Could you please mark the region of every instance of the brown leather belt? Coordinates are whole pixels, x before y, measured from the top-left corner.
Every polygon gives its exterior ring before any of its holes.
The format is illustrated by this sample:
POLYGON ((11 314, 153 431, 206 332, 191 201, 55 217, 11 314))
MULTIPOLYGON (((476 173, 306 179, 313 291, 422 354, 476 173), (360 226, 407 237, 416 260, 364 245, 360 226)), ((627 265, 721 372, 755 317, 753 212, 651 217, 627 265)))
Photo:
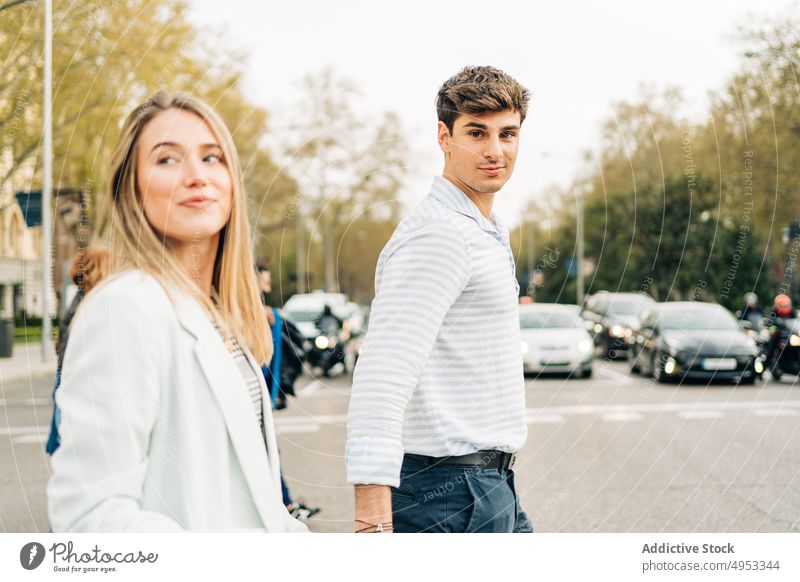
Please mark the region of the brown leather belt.
POLYGON ((483 450, 470 454, 458 456, 434 457, 408 453, 404 455, 404 460, 407 459, 423 466, 466 466, 495 469, 512 469, 516 460, 517 453, 508 453, 497 450, 483 450))

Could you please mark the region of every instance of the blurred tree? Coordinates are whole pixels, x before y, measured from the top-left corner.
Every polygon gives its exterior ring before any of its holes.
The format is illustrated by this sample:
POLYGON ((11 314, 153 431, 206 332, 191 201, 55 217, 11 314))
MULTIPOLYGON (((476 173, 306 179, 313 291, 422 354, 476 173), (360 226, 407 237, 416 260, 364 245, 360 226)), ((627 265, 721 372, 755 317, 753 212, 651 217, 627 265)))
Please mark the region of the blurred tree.
POLYGON ((316 264, 324 274, 324 287, 329 290, 340 289, 341 280, 337 284, 337 273, 347 268, 336 254, 345 232, 358 222, 373 221, 380 225, 397 220, 399 206, 396 201, 405 171, 406 145, 402 139, 398 118, 392 112, 372 117, 358 101, 358 93, 350 81, 336 75, 330 68, 319 73, 308 75, 301 82, 303 108, 294 115, 291 144, 286 153, 288 164, 303 193, 299 205, 307 224, 311 225, 310 244, 322 246, 322 253, 308 253, 316 258, 316 264))
MULTIPOLYGON (((107 224, 107 189, 109 160, 122 122, 133 106, 158 90, 190 92, 208 101, 223 117, 233 133, 243 164, 250 203, 251 217, 260 229, 278 228, 284 221, 280 218, 296 193, 296 184, 276 167, 268 151, 260 145, 267 123, 267 112, 248 101, 241 86, 242 57, 204 43, 205 32, 190 24, 187 14, 189 3, 184 0, 119 0, 107 3, 54 3, 53 117, 54 133, 54 187, 81 189, 89 195, 91 222, 100 233, 107 224)), ((0 191, 8 182, 19 182, 21 175, 30 174, 31 187, 42 180, 37 155, 41 137, 42 48, 42 2, 27 2, 4 11, 0 24, 0 55, 4 55, 0 72, 0 127, 7 164, 0 164, 0 191)))

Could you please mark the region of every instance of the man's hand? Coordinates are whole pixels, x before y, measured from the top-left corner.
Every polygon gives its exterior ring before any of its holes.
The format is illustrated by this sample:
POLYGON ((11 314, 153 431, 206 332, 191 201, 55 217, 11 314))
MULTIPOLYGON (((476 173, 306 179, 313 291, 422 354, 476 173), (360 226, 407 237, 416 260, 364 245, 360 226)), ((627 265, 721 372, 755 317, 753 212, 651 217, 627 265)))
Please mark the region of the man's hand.
POLYGON ((375 532, 377 524, 382 524, 384 531, 392 531, 391 487, 384 485, 355 485, 355 518, 354 531, 375 532))
POLYGON ((273 309, 269 306, 265 306, 266 315, 268 320, 268 322, 271 327, 275 325, 276 320, 275 315, 273 309))

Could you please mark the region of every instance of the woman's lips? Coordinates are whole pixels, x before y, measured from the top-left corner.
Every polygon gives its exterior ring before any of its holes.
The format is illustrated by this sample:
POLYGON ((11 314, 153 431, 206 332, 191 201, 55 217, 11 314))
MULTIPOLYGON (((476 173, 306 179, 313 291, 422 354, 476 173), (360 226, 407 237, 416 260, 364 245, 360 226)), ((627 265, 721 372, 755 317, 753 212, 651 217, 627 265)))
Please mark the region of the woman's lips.
POLYGON ((204 209, 214 203, 214 199, 203 197, 195 197, 180 203, 181 206, 187 207, 195 209, 204 209))

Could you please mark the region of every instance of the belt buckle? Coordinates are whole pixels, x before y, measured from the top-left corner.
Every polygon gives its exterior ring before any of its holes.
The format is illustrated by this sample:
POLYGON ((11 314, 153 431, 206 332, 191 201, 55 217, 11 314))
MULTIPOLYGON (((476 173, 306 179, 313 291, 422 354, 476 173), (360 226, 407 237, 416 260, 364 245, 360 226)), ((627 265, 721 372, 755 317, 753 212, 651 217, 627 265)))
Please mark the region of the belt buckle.
POLYGON ((517 453, 515 452, 511 453, 509 459, 507 467, 508 470, 511 470, 514 466, 516 462, 517 457, 517 453))

